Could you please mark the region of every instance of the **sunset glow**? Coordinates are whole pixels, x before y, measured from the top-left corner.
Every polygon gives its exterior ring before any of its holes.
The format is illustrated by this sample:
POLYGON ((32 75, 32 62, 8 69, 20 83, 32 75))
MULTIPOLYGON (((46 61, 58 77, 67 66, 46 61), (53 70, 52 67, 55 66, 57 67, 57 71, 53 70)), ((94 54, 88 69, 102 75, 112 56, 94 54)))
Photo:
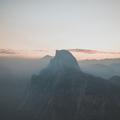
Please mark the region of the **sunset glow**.
MULTIPOLYGON (((7 0, 1 0, 0 3, 0 49, 14 49, 31 51, 36 49, 40 50, 45 49, 71 49, 75 48, 84 49, 93 49, 101 51, 114 51, 112 52, 120 51, 120 1, 113 0, 107 1, 109 0, 89 0, 91 1, 81 0, 76 1, 60 0, 53 1, 51 0, 42 0, 38 1, 28 0, 11 0, 13 1, 7 0)), ((106 55, 100 53, 96 55, 97 54, 88 55, 90 54, 83 54, 81 53, 82 58, 86 58, 87 55, 88 59, 97 57, 96 59, 101 57, 105 59, 106 55)), ((26 56, 39 56, 39 52, 31 52, 36 55, 29 55, 29 51, 26 56)), ((118 56, 120 55, 116 55, 110 54, 106 56, 110 58, 118 56)), ((40 55, 42 54, 44 53, 40 53, 40 55)), ((74 53, 77 54, 79 53, 74 53)))
MULTIPOLYGON (((53 56, 55 55, 55 51, 57 50, 27 50, 29 51, 21 50, 13 50, 7 49, 9 50, 1 49, 0 52, 0 57, 14 57, 19 58, 34 59, 38 59, 42 58, 47 55, 53 56)), ((120 58, 120 53, 118 52, 105 52, 92 50, 80 49, 71 49, 73 50, 69 50, 75 57, 78 60, 88 60, 97 59, 95 60, 104 59, 109 59, 120 58)))

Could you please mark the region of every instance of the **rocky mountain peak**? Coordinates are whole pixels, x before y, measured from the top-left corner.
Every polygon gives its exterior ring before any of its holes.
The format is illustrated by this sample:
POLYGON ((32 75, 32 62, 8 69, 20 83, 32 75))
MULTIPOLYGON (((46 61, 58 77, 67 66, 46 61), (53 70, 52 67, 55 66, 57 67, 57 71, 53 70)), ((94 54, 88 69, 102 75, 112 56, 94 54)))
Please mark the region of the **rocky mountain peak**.
POLYGON ((70 68, 75 69, 80 69, 76 59, 75 58, 69 51, 65 50, 56 50, 56 52, 55 56, 51 61, 50 63, 53 68, 60 69, 70 68))

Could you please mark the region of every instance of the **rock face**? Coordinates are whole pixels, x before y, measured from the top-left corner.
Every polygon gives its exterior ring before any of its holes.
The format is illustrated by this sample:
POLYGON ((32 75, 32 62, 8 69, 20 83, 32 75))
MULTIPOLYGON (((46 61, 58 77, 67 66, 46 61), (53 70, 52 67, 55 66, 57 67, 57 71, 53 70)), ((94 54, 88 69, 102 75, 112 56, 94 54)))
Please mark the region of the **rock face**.
POLYGON ((76 60, 75 59, 72 55, 72 54, 65 50, 59 50, 61 51, 57 51, 55 56, 51 61, 47 68, 42 71, 39 75, 34 75, 32 78, 30 87, 28 95, 24 103, 20 113, 19 118, 23 119, 24 120, 28 119, 29 120, 120 120, 120 88, 117 86, 108 81, 101 78, 95 77, 91 75, 86 74, 81 71, 76 60))
POLYGON ((66 50, 57 50, 56 53, 55 57, 51 60, 50 65, 54 70, 59 70, 57 71, 68 69, 66 68, 71 69, 78 69, 79 70, 80 69, 78 64, 76 60, 71 53, 66 50))

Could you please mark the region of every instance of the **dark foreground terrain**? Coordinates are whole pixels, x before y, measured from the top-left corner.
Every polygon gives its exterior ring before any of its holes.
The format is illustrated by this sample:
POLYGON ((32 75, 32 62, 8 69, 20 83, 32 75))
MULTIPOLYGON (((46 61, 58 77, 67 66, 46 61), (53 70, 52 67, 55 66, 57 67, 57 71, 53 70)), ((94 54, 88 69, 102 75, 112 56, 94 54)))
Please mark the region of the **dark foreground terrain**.
POLYGON ((110 80, 108 80, 98 77, 84 73, 79 66, 76 60, 72 55, 72 54, 65 50, 58 50, 60 51, 56 51, 56 54, 54 58, 52 58, 48 66, 41 71, 38 75, 33 75, 31 79, 30 83, 27 87, 26 93, 20 101, 16 108, 10 111, 9 109, 7 112, 3 105, 1 109, 1 120, 6 120, 4 119, 13 120, 120 120, 120 85, 119 81, 120 77, 116 76, 112 77, 110 80))

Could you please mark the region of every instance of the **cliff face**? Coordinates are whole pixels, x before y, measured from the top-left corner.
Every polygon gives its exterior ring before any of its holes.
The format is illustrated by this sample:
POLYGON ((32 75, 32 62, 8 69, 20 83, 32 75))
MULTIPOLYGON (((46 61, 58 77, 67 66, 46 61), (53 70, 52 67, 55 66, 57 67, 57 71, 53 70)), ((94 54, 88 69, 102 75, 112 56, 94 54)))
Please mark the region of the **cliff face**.
POLYGON ((70 69, 78 69, 79 70, 80 69, 76 59, 73 57, 71 53, 66 50, 57 50, 56 53, 55 57, 51 60, 50 65, 53 69, 54 70, 58 70, 60 73, 60 70, 64 70, 68 68, 68 69, 72 68, 70 69))
POLYGON ((80 69, 77 62, 73 56, 72 55, 72 54, 65 50, 59 50, 61 51, 57 51, 55 56, 51 61, 47 68, 42 71, 39 75, 36 75, 32 77, 31 83, 28 95, 21 109, 21 115, 23 120, 25 119, 34 120, 114 120, 119 120, 120 118, 120 101, 119 103, 120 95, 120 88, 106 80, 83 73, 80 69))

